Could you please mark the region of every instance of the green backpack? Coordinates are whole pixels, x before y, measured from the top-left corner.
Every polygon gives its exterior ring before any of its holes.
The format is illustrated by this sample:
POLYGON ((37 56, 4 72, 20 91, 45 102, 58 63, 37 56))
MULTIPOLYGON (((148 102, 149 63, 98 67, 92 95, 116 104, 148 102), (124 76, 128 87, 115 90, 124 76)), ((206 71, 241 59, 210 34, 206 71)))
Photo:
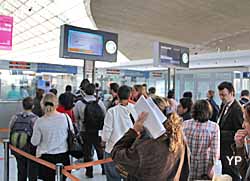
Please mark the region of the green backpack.
POLYGON ((10 143, 14 146, 20 149, 24 149, 27 144, 31 142, 30 141, 33 131, 33 128, 32 121, 36 116, 32 114, 26 114, 20 113, 15 116, 17 116, 16 120, 13 125, 11 129, 10 136, 10 143))

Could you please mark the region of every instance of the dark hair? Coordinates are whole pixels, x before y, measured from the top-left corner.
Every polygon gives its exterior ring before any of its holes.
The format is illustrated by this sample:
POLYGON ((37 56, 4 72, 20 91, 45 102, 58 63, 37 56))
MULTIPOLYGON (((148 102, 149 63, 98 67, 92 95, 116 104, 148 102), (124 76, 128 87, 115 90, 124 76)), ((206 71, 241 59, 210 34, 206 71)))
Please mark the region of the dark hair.
POLYGON ((208 94, 213 98, 215 93, 213 90, 208 90, 208 94))
POLYGON ((69 110, 73 108, 74 106, 74 99, 73 94, 69 93, 64 93, 60 95, 59 98, 59 104, 63 106, 65 109, 65 110, 69 110))
POLYGON ((180 101, 181 106, 185 109, 186 108, 187 108, 187 112, 190 112, 192 107, 193 103, 192 99, 187 97, 183 97, 185 98, 181 98, 180 101))
POLYGON ((241 96, 249 96, 249 94, 250 94, 248 90, 242 90, 241 92, 241 96))
POLYGON ((156 92, 156 88, 154 87, 150 87, 148 90, 150 94, 155 94, 156 92))
POLYGON ((145 83, 141 85, 144 87, 147 87, 147 84, 145 83))
POLYGON ((125 85, 121 86, 118 90, 118 96, 120 100, 128 100, 130 95, 131 90, 130 87, 129 87, 125 85))
POLYGON ((168 94, 167 98, 171 99, 169 98, 174 98, 175 96, 175 91, 173 90, 170 90, 169 89, 168 94))
POLYGON ((88 95, 94 95, 95 91, 96 88, 94 84, 90 83, 92 84, 88 84, 85 89, 85 93, 88 95))
POLYGON ((218 85, 219 92, 220 91, 224 89, 226 89, 230 92, 228 93, 235 93, 235 91, 232 83, 230 82, 225 81, 223 82, 218 85))
POLYGON ((57 89, 53 88, 48 91, 52 93, 55 95, 57 95, 57 89))
POLYGON ((116 94, 118 92, 119 86, 117 83, 111 83, 110 85, 110 89, 114 91, 116 94))
POLYGON ((84 92, 86 87, 86 86, 91 83, 89 81, 88 79, 83 79, 80 85, 80 87, 84 92))
POLYGON ((192 108, 192 115, 193 119, 198 121, 199 122, 206 122, 211 118, 212 114, 212 108, 210 104, 207 100, 199 100, 197 101, 196 101, 192 108))
POLYGON ((191 98, 192 100, 192 92, 191 91, 187 91, 183 93, 183 97, 186 98, 191 98))
POLYGON ((137 84, 132 87, 137 91, 137 92, 142 93, 142 87, 144 86, 137 84))
POLYGON ((27 97, 25 98, 24 98, 22 102, 23 108, 25 110, 31 110, 33 108, 34 102, 32 97, 27 97))
POLYGON ((72 86, 71 85, 67 85, 65 89, 66 92, 71 92, 72 90, 72 86))

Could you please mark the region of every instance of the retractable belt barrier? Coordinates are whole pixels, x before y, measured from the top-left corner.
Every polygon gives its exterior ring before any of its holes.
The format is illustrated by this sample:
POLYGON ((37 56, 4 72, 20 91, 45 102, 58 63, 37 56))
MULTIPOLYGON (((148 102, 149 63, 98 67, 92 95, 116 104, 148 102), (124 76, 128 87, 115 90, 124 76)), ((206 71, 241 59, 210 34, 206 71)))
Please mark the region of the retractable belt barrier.
MULTIPOLYGON (((36 157, 25 152, 17 148, 12 145, 9 144, 9 148, 14 151, 23 156, 38 163, 54 170, 56 170, 56 165, 41 159, 37 158, 36 157)), ((67 177, 71 179, 73 181, 80 181, 80 179, 79 179, 73 175, 69 173, 64 169, 62 169, 62 174, 63 174, 67 177)))
MULTIPOLYGON (((97 165, 102 164, 108 163, 113 161, 112 158, 108 158, 106 159, 100 160, 88 162, 76 164, 72 165, 64 166, 61 171, 63 175, 64 175, 69 178, 73 181, 80 181, 80 179, 79 179, 73 175, 68 172, 69 171, 75 169, 85 168, 88 167, 97 165)), ((49 162, 36 157, 17 148, 10 144, 8 144, 9 148, 19 154, 42 165, 43 165, 51 169, 56 170, 56 165, 49 162)), ((5 133, 9 132, 9 128, 0 128, 0 132, 5 132, 5 133)))
POLYGON ((4 133, 8 133, 9 132, 9 128, 0 128, 0 132, 4 133))

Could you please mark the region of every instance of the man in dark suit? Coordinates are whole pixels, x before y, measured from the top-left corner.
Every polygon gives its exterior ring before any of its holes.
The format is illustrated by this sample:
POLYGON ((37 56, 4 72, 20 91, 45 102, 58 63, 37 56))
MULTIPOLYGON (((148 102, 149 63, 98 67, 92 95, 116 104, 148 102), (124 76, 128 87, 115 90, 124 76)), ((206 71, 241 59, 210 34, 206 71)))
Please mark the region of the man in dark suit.
POLYGON ((221 142, 220 147, 220 156, 222 163, 222 173, 224 174, 228 174, 232 177, 234 181, 240 181, 241 179, 239 171, 235 164, 235 161, 230 161, 233 155, 233 150, 232 152, 231 146, 234 142, 234 136, 237 130, 242 128, 243 119, 243 115, 240 104, 237 101, 234 96, 235 95, 235 91, 233 86, 231 82, 223 82, 218 86, 219 94, 220 98, 222 101, 223 106, 218 119, 218 123, 220 127, 221 142))

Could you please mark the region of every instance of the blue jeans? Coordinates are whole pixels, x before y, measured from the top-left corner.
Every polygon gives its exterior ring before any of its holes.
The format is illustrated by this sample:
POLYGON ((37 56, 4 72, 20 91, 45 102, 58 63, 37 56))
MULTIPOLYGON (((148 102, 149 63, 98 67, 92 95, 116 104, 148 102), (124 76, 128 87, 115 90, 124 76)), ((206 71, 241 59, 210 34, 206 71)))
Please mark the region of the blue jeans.
MULTIPOLYGON (((121 181, 122 179, 122 178, 118 172, 117 171, 115 167, 115 163, 113 162, 108 162, 110 163, 105 163, 104 165, 105 173, 107 180, 108 181, 121 181)), ((108 158, 112 156, 111 155, 110 153, 104 152, 104 158, 108 158)))

